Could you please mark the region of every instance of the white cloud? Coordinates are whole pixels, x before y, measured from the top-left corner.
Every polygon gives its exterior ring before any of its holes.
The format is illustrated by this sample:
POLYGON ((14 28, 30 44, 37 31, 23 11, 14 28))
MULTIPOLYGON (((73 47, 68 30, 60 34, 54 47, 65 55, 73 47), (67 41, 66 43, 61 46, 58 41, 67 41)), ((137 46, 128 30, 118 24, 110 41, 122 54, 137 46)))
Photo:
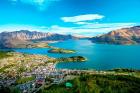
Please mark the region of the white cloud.
POLYGON ((65 22, 75 22, 73 23, 77 22, 81 22, 94 20, 98 20, 104 18, 104 16, 99 14, 85 14, 87 15, 82 15, 70 17, 62 17, 61 19, 65 22))
POLYGON ((32 5, 36 6, 39 10, 45 10, 49 5, 50 7, 50 4, 54 3, 52 2, 61 1, 59 0, 10 0, 15 3, 16 2, 18 1, 23 3, 32 5))
POLYGON ((75 24, 81 25, 85 24, 89 24, 89 22, 76 22, 75 24))
POLYGON ((131 27, 136 25, 136 23, 106 23, 102 24, 96 23, 97 24, 84 25, 76 27, 62 27, 55 25, 57 26, 53 26, 50 28, 49 29, 50 32, 58 33, 67 34, 83 35, 88 36, 93 36, 98 35, 109 32, 110 31, 122 28, 131 27))
POLYGON ((36 26, 20 25, 6 25, 0 26, 0 32, 5 31, 14 31, 25 30, 36 31, 49 32, 63 34, 67 34, 82 35, 89 36, 93 36, 109 32, 110 31, 122 28, 131 27, 139 24, 133 23, 105 23, 101 24, 97 23, 96 24, 94 23, 92 24, 85 25, 74 27, 63 27, 56 25, 50 27, 44 26, 36 26))

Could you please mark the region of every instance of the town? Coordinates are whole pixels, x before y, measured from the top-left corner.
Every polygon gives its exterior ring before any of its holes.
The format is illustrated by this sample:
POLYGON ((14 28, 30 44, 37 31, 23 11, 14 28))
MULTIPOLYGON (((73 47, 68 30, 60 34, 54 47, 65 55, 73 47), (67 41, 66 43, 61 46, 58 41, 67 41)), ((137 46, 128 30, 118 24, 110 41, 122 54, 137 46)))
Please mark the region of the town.
POLYGON ((30 93, 39 91, 39 89, 48 86, 50 86, 54 84, 59 84, 69 79, 71 79, 74 77, 73 74, 79 74, 81 73, 80 69, 79 71, 75 70, 59 69, 56 69, 55 67, 57 60, 58 59, 47 57, 49 56, 36 55, 26 54, 15 52, 7 52, 7 55, 8 57, 1 58, 0 61, 0 86, 3 87, 11 87, 12 85, 12 88, 20 90, 20 92, 25 93, 30 93))
MULTIPOLYGON (((9 91, 5 93, 40 93, 40 90, 46 89, 52 86, 56 85, 60 85, 64 83, 66 83, 66 87, 72 87, 72 83, 66 81, 74 80, 74 79, 82 76, 97 75, 114 76, 131 76, 136 78, 140 78, 139 71, 132 70, 126 69, 119 69, 104 71, 91 70, 87 69, 83 70, 69 69, 57 69, 56 66, 57 62, 62 61, 62 60, 57 61, 57 59, 55 58, 53 58, 43 55, 27 54, 15 52, 3 52, 3 56, 4 55, 7 57, 2 56, 4 57, 0 58, 0 89, 5 89, 0 91, 9 91)), ((79 60, 77 60, 74 62, 79 62, 79 60)))

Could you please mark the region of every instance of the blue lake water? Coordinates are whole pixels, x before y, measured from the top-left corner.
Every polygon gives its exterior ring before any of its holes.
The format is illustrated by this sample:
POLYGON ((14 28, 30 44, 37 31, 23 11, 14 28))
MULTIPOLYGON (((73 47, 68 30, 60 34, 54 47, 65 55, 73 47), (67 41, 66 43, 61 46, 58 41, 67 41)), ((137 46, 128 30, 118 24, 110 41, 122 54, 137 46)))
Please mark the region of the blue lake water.
POLYGON ((67 57, 80 55, 81 56, 87 57, 88 61, 79 63, 74 62, 68 63, 58 63, 56 67, 59 69, 59 68, 76 69, 91 69, 102 70, 106 70, 116 68, 127 68, 140 69, 140 45, 114 45, 100 44, 96 44, 92 43, 88 40, 69 40, 67 41, 55 43, 49 44, 51 45, 62 48, 69 49, 73 49, 77 51, 77 53, 73 54, 52 54, 47 52, 48 50, 48 48, 43 48, 25 49, 14 49, 18 52, 28 53, 33 54, 38 54, 47 55, 51 57, 57 57, 55 58, 62 57, 67 57))

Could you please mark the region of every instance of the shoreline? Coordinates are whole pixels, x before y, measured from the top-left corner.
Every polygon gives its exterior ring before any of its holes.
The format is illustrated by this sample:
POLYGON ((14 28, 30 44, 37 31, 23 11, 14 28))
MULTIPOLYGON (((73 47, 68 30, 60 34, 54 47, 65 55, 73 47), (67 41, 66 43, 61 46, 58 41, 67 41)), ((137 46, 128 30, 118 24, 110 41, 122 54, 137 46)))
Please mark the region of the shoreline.
POLYGON ((99 75, 108 77, 109 76, 115 76, 113 77, 120 76, 126 76, 130 77, 131 76, 134 78, 140 78, 139 74, 140 72, 140 71, 135 70, 123 69, 110 70, 106 71, 100 70, 102 71, 87 69, 89 70, 85 70, 79 69, 80 70, 74 69, 68 69, 60 68, 62 69, 56 67, 58 63, 62 63, 60 62, 53 62, 51 61, 56 60, 55 58, 51 58, 47 56, 44 55, 28 54, 13 52, 13 56, 9 57, 10 58, 0 59, 0 61, 2 61, 3 62, 7 60, 6 64, 8 65, 4 66, 6 65, 0 66, 3 68, 0 68, 0 77, 2 78, 0 81, 1 84, 2 82, 2 85, 11 88, 11 86, 16 89, 16 88, 20 90, 18 91, 23 91, 23 89, 21 88, 28 86, 32 86, 24 90, 31 91, 30 89, 32 89, 32 92, 36 91, 36 92, 43 88, 48 86, 51 87, 54 85, 58 85, 58 86, 70 80, 73 80, 82 76, 89 75, 99 75), (5 72, 8 70, 8 73, 5 72), (15 84, 13 87, 12 84, 15 84))

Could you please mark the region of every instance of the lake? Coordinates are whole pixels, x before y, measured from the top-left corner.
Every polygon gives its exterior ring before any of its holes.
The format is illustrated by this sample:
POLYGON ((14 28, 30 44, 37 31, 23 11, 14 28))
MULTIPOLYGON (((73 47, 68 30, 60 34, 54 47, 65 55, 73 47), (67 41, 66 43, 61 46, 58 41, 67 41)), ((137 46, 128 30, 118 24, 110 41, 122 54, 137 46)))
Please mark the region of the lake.
POLYGON ((51 57, 56 57, 56 58, 60 57, 64 57, 77 56, 78 55, 86 57, 88 59, 86 62, 82 62, 76 63, 77 62, 65 63, 58 63, 56 66, 56 68, 60 68, 75 69, 91 69, 102 70, 106 70, 116 68, 127 68, 140 69, 140 45, 115 45, 101 44, 97 44, 93 43, 88 40, 69 40, 67 41, 54 43, 50 44, 50 45, 62 48, 69 49, 73 49, 77 51, 77 53, 73 54, 52 54, 47 52, 48 50, 48 48, 42 48, 24 49, 15 49, 15 51, 25 53, 34 54, 38 54, 47 55, 51 57))

